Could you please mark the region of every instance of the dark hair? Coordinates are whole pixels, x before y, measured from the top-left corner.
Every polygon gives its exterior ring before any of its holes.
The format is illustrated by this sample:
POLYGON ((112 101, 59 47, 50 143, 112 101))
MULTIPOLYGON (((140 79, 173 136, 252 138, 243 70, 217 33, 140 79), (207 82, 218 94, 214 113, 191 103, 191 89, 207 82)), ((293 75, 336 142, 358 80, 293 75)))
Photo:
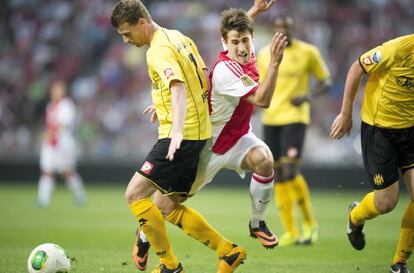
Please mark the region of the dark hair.
POLYGON ((227 34, 232 30, 242 33, 249 32, 253 36, 253 22, 251 18, 247 14, 245 10, 241 9, 232 8, 222 12, 222 17, 220 30, 223 38, 225 41, 227 38, 227 34))
POLYGON ((139 19, 142 18, 146 19, 148 21, 153 21, 147 9, 140 0, 122 0, 114 7, 111 18, 111 23, 114 28, 118 28, 122 24, 126 22, 131 25, 137 24, 139 19))

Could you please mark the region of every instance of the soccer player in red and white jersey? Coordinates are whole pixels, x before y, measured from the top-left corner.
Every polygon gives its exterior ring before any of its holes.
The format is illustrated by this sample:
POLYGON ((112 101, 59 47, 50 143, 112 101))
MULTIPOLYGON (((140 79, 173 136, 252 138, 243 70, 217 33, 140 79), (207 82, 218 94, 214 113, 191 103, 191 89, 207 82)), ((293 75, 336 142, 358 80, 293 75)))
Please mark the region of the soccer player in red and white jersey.
POLYGON ((253 29, 252 20, 259 12, 246 12, 240 9, 230 9, 223 12, 222 16, 221 29, 222 40, 226 50, 220 53, 219 57, 210 75, 211 82, 210 107, 213 135, 211 141, 207 143, 201 154, 196 181, 193 186, 195 192, 211 181, 219 170, 226 168, 238 172, 242 178, 247 170, 253 172, 250 184, 250 191, 252 211, 249 227, 251 236, 259 239, 262 245, 267 248, 273 248, 278 242, 277 238, 268 228, 264 220, 264 213, 272 195, 274 182, 273 157, 267 145, 252 132, 250 121, 252 113, 255 107, 265 108, 269 107, 277 77, 279 64, 281 63, 284 49, 287 44, 286 37, 282 34, 276 33, 273 38, 270 49, 271 58, 268 68, 270 72, 259 86, 259 73, 258 72, 253 47, 253 29))
POLYGON ((66 84, 60 81, 52 83, 50 94, 50 101, 47 106, 46 113, 46 128, 40 155, 40 160, 41 176, 39 180, 38 195, 38 201, 40 205, 45 207, 49 205, 51 196, 55 183, 53 174, 58 173, 64 176, 67 186, 73 193, 75 197, 75 203, 80 206, 85 202, 86 196, 83 182, 76 170, 76 152, 75 141, 73 133, 73 129, 75 120, 75 105, 66 95, 66 84))

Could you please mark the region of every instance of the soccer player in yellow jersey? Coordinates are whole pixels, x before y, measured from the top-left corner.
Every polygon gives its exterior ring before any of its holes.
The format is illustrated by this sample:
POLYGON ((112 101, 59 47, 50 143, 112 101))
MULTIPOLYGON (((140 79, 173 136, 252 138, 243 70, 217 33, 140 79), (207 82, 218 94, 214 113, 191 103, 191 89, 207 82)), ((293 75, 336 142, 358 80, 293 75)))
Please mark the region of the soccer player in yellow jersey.
MULTIPOLYGON (((316 242, 318 234, 318 225, 313 214, 308 186, 300 171, 300 160, 306 128, 310 121, 310 102, 311 96, 316 96, 327 91, 330 85, 329 74, 327 67, 315 46, 292 37, 293 26, 294 22, 292 16, 286 13, 281 13, 274 21, 274 31, 283 33, 287 36, 288 44, 285 50, 283 60, 279 67, 278 82, 269 108, 263 111, 262 121, 264 125, 264 140, 272 152, 275 159, 276 176, 275 191, 275 199, 280 215, 281 221, 285 231, 279 238, 279 246, 291 245, 300 242, 306 244, 316 242), (294 212, 297 203, 303 216, 303 230, 301 238, 297 227, 294 212), (312 74, 316 79, 316 85, 309 91, 309 81, 312 74)), ((269 59, 269 45, 259 51, 257 60, 261 81, 265 77, 269 59)))
POLYGON ((330 135, 335 139, 339 139, 346 134, 350 134, 352 127, 352 120, 353 104, 358 91, 361 80, 364 74, 368 75, 361 112, 361 140, 364 165, 369 177, 373 191, 364 196, 361 202, 353 202, 349 207, 348 227, 347 232, 349 241, 355 249, 361 250, 365 247, 364 222, 393 210, 399 200, 399 171, 401 172, 410 195, 410 200, 402 219, 399 240, 389 273, 408 273, 407 261, 414 248, 414 109, 414 33, 391 40, 365 53, 355 62, 350 67, 345 85, 343 102, 340 113, 333 122, 330 135))
MULTIPOLYGON (((145 6, 138 0, 120 0, 112 12, 111 22, 125 42, 139 47, 149 45, 146 55, 149 75, 152 82, 152 98, 154 106, 145 110, 157 116, 159 123, 159 139, 131 179, 126 190, 125 196, 131 210, 138 220, 144 234, 159 258, 160 264, 151 272, 156 273, 175 273, 184 272, 181 264, 174 253, 166 232, 163 214, 157 206, 159 201, 163 208, 174 205, 186 198, 195 179, 200 152, 211 135, 211 126, 208 111, 207 93, 208 87, 204 72, 205 66, 193 41, 178 31, 164 28, 154 22, 145 6), (154 202, 150 199, 154 194, 154 202)), ((230 255, 240 263, 244 258, 245 252, 221 235, 196 211, 181 204, 164 217, 169 221, 174 223, 186 232, 217 251, 220 258, 230 255)), ((139 250, 136 246, 133 252, 135 265, 141 270, 146 269, 146 257, 139 257, 139 250)), ((219 267, 229 268, 222 264, 225 259, 219 259, 219 267)), ((225 273, 234 271, 230 266, 231 271, 218 271, 225 273)))

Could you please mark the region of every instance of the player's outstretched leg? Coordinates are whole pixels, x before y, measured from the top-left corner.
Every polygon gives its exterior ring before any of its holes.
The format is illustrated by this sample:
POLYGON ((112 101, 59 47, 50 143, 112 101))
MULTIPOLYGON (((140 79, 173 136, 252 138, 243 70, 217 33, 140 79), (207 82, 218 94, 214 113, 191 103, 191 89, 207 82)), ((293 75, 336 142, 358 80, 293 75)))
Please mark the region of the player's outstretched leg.
POLYGON ((140 228, 139 228, 136 233, 136 239, 133 248, 132 254, 133 260, 137 268, 141 271, 145 271, 147 267, 147 265, 149 254, 150 244, 146 238, 145 234, 143 232, 142 233, 140 228))
POLYGON ((250 184, 250 194, 251 200, 252 214, 251 219, 249 223, 249 228, 250 236, 258 239, 261 244, 266 248, 273 248, 278 245, 278 239, 276 235, 271 232, 264 221, 264 217, 265 211, 271 199, 273 193, 274 183, 274 175, 273 170, 270 167, 271 175, 266 177, 265 177, 253 172, 250 184))
POLYGON ((233 244, 233 248, 224 255, 220 257, 218 262, 217 273, 230 273, 234 272, 237 267, 241 264, 243 263, 246 258, 247 253, 245 249, 242 247, 235 244, 233 244))
POLYGON ((365 243, 364 224, 356 225, 352 223, 351 218, 351 211, 360 204, 356 201, 355 201, 350 204, 348 211, 348 217, 347 232, 348 238, 352 246, 357 250, 361 250, 365 247, 365 243))

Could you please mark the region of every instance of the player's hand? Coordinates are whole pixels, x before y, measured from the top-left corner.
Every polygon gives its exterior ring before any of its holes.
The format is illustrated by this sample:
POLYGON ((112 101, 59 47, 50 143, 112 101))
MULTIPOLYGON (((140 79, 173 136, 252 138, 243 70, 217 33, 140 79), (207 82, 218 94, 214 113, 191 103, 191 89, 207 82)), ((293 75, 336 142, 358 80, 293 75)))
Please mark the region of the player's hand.
POLYGON ((348 115, 340 113, 335 119, 331 127, 330 137, 334 139, 338 139, 342 138, 345 134, 349 136, 352 130, 352 123, 353 125, 352 119, 352 115, 348 115))
POLYGON ((277 0, 270 0, 269 2, 265 0, 255 0, 254 3, 253 7, 259 12, 261 12, 269 10, 271 7, 277 0))
POLYGON ((174 132, 170 143, 168 153, 166 157, 169 161, 172 161, 174 159, 174 155, 176 151, 180 148, 181 143, 183 139, 183 136, 181 132, 174 132))
POLYGON ((151 114, 150 119, 151 122, 154 123, 158 120, 158 119, 155 107, 154 105, 151 105, 147 107, 143 112, 144 116, 145 115, 148 113, 150 113, 151 114))
POLYGON ((271 58, 270 62, 274 64, 275 65, 279 65, 281 62, 283 58, 284 49, 285 49, 288 43, 287 41, 287 37, 282 33, 276 32, 273 37, 272 40, 270 47, 271 58))
POLYGON ((291 104, 297 107, 301 105, 305 102, 309 101, 309 98, 306 96, 299 96, 292 98, 290 101, 291 104))

